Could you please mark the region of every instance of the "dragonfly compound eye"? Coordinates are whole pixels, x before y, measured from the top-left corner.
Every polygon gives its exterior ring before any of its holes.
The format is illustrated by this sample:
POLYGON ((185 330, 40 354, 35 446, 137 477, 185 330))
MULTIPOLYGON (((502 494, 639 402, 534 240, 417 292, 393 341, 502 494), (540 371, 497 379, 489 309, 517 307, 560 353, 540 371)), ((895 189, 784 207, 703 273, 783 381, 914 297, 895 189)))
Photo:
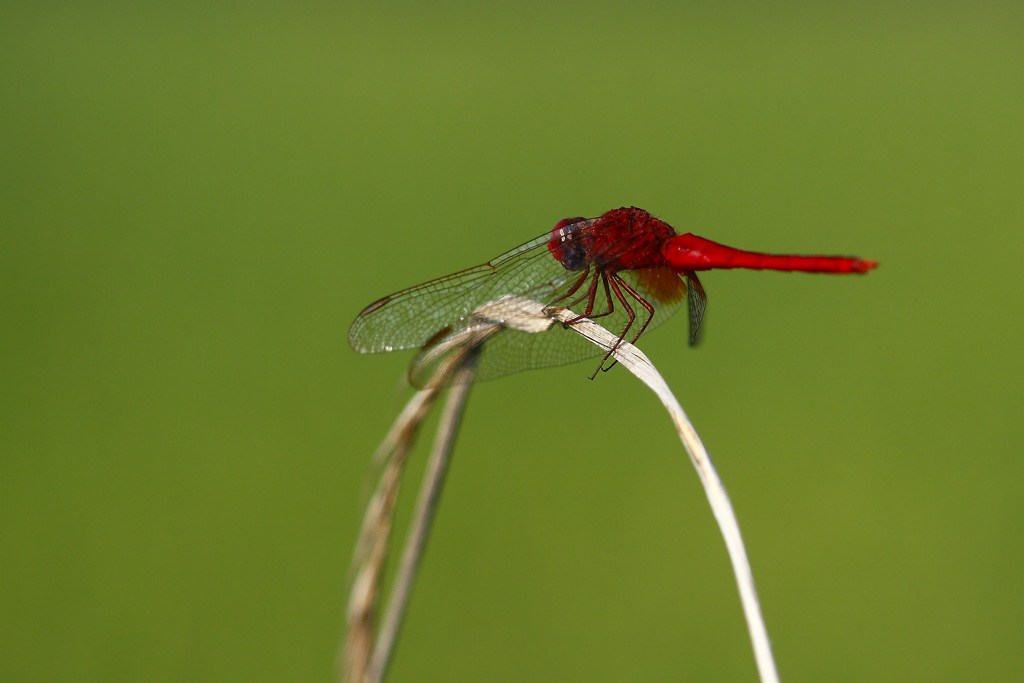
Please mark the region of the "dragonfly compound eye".
POLYGON ((552 231, 549 243, 549 249, 555 257, 568 271, 582 271, 587 265, 587 255, 582 239, 584 233, 582 229, 585 219, 581 217, 563 219, 556 224, 552 231))

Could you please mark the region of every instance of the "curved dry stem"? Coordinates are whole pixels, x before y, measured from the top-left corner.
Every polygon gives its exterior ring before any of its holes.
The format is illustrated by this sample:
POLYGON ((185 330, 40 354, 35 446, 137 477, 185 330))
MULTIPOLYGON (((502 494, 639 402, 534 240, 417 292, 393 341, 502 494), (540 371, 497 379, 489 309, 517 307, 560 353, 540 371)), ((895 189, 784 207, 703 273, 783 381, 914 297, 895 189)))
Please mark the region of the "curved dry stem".
POLYGON ((383 467, 377 486, 367 505, 351 566, 352 577, 347 618, 347 629, 341 665, 340 679, 352 683, 362 683, 365 679, 374 645, 375 616, 385 565, 392 520, 406 457, 419 426, 439 393, 436 389, 426 389, 416 393, 396 420, 374 457, 374 461, 383 467))
POLYGON ((419 423, 435 397, 437 389, 426 389, 414 398, 383 443, 379 453, 394 449, 366 515, 355 559, 359 567, 350 598, 345 677, 350 683, 380 683, 391 656, 429 529, 480 345, 503 327, 532 333, 545 331, 556 321, 569 326, 574 331, 606 351, 610 349, 617 360, 655 392, 668 411, 697 472, 723 536, 734 571, 762 683, 778 683, 778 675, 738 522, 723 484, 699 436, 662 377, 642 352, 588 319, 578 319, 570 309, 550 308, 531 300, 508 296, 479 308, 480 322, 467 331, 460 348, 437 374, 438 387, 448 383, 452 372, 469 374, 456 377, 423 484, 396 583, 376 647, 373 643, 373 611, 376 604, 393 509, 405 453, 419 423))
POLYGON ((372 655, 366 678, 367 683, 378 683, 383 680, 400 630, 444 482, 445 476, 474 373, 478 347, 472 347, 470 353, 465 354, 456 373, 455 381, 450 391, 441 416, 433 448, 427 464, 396 578, 372 655))
MULTIPOLYGON (((761 681, 765 683, 777 683, 779 679, 766 627, 757 596, 752 570, 745 549, 737 519, 725 488, 702 441, 677 400, 660 374, 646 356, 634 345, 622 342, 613 352, 615 358, 649 387, 658 397, 668 411, 698 474, 727 547, 737 583, 761 681)), ((619 337, 589 320, 583 319, 570 326, 576 332, 605 349, 613 348, 619 337)), ((564 323, 576 316, 567 308, 547 312, 555 319, 564 323)))

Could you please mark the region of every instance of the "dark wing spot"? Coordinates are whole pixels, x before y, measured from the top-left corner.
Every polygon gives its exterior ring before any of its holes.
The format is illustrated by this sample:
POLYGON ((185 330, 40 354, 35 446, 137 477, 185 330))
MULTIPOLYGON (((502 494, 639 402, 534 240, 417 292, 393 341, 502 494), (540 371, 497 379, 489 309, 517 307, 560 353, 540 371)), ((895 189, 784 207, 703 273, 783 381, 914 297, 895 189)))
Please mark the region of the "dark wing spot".
POLYGON ((370 304, 360 313, 358 317, 361 317, 369 314, 377 310, 387 304, 391 299, 390 295, 370 304))

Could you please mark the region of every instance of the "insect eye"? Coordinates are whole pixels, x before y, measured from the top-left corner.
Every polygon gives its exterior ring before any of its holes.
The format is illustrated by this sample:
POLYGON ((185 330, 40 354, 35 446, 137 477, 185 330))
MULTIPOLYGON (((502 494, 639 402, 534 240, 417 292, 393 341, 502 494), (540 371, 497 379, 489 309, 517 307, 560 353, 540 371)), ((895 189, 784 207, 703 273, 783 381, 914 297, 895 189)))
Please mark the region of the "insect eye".
POLYGON ((552 230, 553 234, 559 234, 563 239, 575 231, 575 224, 579 223, 585 220, 583 217, 575 217, 571 218, 566 218, 559 221, 552 230))
POLYGON ((552 253, 566 269, 573 271, 583 270, 587 265, 587 253, 582 239, 575 239, 585 234, 582 230, 587 220, 581 217, 563 219, 558 222, 552 230, 548 246, 552 253), (578 231, 580 235, 575 235, 578 231))

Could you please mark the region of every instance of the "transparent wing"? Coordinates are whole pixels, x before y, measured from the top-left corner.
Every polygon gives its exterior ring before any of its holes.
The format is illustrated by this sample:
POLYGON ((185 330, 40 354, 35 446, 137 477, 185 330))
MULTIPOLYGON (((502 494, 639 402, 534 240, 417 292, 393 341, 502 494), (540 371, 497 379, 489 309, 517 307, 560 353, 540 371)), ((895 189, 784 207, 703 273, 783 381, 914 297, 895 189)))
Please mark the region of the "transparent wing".
POLYGON ((579 277, 579 273, 566 270, 551 254, 547 246, 551 234, 545 234, 510 251, 485 264, 449 275, 393 294, 370 305, 359 314, 349 331, 349 343, 357 352, 374 353, 422 347, 445 330, 456 330, 467 324, 474 309, 507 294, 514 294, 544 302, 554 299, 569 281, 579 277))
MULTIPOLYGON (((601 350, 562 325, 557 323, 545 332, 530 333, 509 329, 503 329, 492 336, 483 344, 473 382, 487 381, 528 369, 536 369, 571 363, 602 354, 601 350)), ((408 370, 409 381, 414 386, 423 387, 437 375, 441 368, 445 367, 449 355, 455 351, 439 356, 433 353, 433 346, 429 346, 419 352, 408 370)), ((439 343, 444 343, 450 338, 447 334, 439 343)), ((451 377, 440 381, 446 385, 451 377)))
POLYGON ((698 343, 698 335, 705 312, 707 301, 705 292, 695 272, 691 271, 685 273, 688 284, 689 317, 690 327, 690 345, 693 346, 698 343))
MULTIPOLYGON (((484 343, 473 382, 486 381, 524 370, 557 366, 603 356, 607 352, 559 323, 544 332, 529 333, 508 329, 500 331, 484 343)), ((686 282, 676 273, 667 267, 631 271, 619 271, 619 275, 653 306, 654 314, 644 334, 661 324, 676 312, 686 297, 686 282)), ((456 328, 436 337, 418 355, 410 367, 409 378, 412 385, 421 387, 434 377, 447 356, 430 353, 434 347, 451 339, 461 331, 456 328)), ((599 280, 591 318, 615 334, 623 333, 629 321, 629 315, 615 294, 611 294, 611 314, 605 292, 599 280)), ((647 310, 627 294, 625 298, 637 318, 625 335, 625 341, 632 341, 648 315, 647 310)), ((574 297, 585 297, 583 301, 558 301, 557 306, 568 305, 575 313, 582 315, 586 308, 587 288, 583 287, 574 297)), ((569 286, 568 282, 563 284, 563 290, 569 286)))

